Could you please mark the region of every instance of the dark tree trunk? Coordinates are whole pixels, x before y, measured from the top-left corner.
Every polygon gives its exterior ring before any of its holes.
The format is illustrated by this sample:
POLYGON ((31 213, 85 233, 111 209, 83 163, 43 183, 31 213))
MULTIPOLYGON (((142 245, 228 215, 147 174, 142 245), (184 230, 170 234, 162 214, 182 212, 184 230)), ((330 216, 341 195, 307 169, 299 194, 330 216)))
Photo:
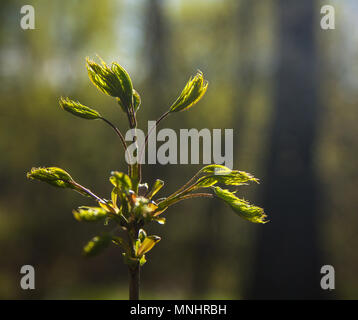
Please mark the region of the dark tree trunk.
POLYGON ((318 116, 317 77, 317 58, 314 32, 320 25, 314 18, 319 12, 313 0, 279 0, 277 5, 279 41, 275 104, 271 136, 269 143, 266 174, 261 185, 264 189, 263 205, 272 222, 259 227, 256 256, 254 262, 252 286, 249 291, 249 298, 267 299, 309 299, 322 297, 323 292, 320 286, 320 253, 318 247, 317 188, 314 165, 314 152, 318 116))
MULTIPOLYGON (((146 65, 148 74, 148 79, 152 84, 154 90, 158 91, 157 93, 163 93, 163 89, 168 79, 168 70, 169 66, 168 64, 169 42, 169 30, 163 13, 162 0, 148 0, 146 5, 145 24, 145 58, 147 61, 146 65)), ((154 95, 157 100, 159 95, 154 95)))
MULTIPOLYGON (((247 120, 248 112, 248 103, 252 93, 253 85, 255 81, 255 60, 253 44, 254 42, 254 33, 256 20, 255 19, 255 10, 257 6, 257 2, 250 0, 240 0, 237 9, 237 39, 239 47, 238 56, 237 60, 238 64, 237 80, 239 83, 239 87, 237 91, 237 96, 235 100, 238 104, 233 111, 233 115, 236 121, 235 126, 239 131, 243 130, 244 124, 247 120)), ((236 137, 239 146, 241 145, 240 141, 244 136, 240 134, 236 137)))

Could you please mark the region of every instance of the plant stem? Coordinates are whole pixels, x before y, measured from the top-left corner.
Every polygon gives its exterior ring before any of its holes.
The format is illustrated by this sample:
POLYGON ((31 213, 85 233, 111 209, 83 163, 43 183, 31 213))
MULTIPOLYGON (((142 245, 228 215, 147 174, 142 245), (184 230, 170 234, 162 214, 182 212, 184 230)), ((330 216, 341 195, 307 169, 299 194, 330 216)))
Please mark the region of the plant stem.
POLYGON ((71 184, 78 188, 93 198, 97 201, 102 203, 106 203, 103 199, 99 197, 90 190, 81 185, 74 181, 71 181, 71 184))
POLYGON ((131 266, 129 266, 129 300, 139 300, 139 293, 140 273, 140 265, 138 261, 135 265, 131 266))
MULTIPOLYGON (((130 172, 129 176, 136 181, 133 191, 137 193, 138 191, 138 186, 141 180, 140 163, 139 165, 138 158, 138 147, 137 134, 136 130, 137 128, 137 124, 136 113, 134 109, 133 102, 130 107, 126 111, 128 119, 130 129, 134 130, 134 135, 133 140, 135 144, 137 152, 136 155, 137 159, 136 163, 130 165, 130 172)), ((130 163, 132 163, 131 159, 130 158, 130 163)))
POLYGON ((173 198, 174 197, 185 192, 189 191, 195 184, 191 185, 190 184, 195 181, 196 178, 200 175, 201 171, 201 170, 195 174, 192 178, 179 189, 172 194, 167 197, 167 199, 173 198))
POLYGON ((189 194, 181 196, 179 195, 174 198, 170 199, 168 200, 170 201, 164 200, 158 203, 158 207, 160 208, 160 204, 163 202, 165 202, 165 207, 170 206, 178 202, 183 200, 195 198, 200 197, 213 198, 214 196, 213 194, 209 193, 192 193, 194 194, 189 194))
POLYGON ((142 173, 141 164, 143 156, 143 154, 145 151, 146 146, 148 142, 149 137, 155 128, 157 128, 160 122, 170 114, 170 111, 168 111, 161 115, 158 119, 157 119, 155 124, 150 130, 147 135, 146 135, 144 144, 139 153, 139 159, 138 157, 139 163, 139 174, 141 178, 142 173))
MULTIPOLYGON (((167 117, 170 113, 169 111, 168 111, 164 113, 161 117, 156 120, 155 126, 153 126, 147 135, 146 134, 144 146, 146 146, 146 145, 148 141, 148 139, 153 130, 157 127, 162 120, 167 117)), ((141 151, 143 151, 142 149, 141 151)))
MULTIPOLYGON (((108 120, 102 117, 100 119, 102 120, 110 126, 116 133, 119 137, 123 146, 125 153, 127 153, 130 161, 131 162, 130 158, 131 160, 130 154, 127 150, 127 145, 124 137, 120 130, 113 124, 108 120)), ((130 174, 131 168, 128 164, 128 172, 130 176, 130 174)))

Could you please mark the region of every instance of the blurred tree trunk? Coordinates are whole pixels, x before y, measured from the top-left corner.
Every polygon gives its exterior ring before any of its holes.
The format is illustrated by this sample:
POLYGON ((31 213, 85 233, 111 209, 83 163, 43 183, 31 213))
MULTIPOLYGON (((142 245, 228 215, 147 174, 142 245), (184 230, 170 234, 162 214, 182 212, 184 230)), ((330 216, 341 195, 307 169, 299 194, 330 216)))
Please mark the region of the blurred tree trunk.
POLYGON ((279 37, 278 60, 276 79, 276 93, 271 136, 265 176, 261 185, 264 189, 263 204, 271 222, 263 226, 258 226, 258 237, 252 285, 249 291, 249 298, 268 299, 305 299, 320 298, 323 292, 320 288, 320 253, 318 247, 318 196, 314 165, 314 152, 319 106, 317 90, 318 81, 316 44, 313 31, 320 27, 314 17, 320 13, 313 0, 279 0, 277 4, 279 37))
POLYGON ((148 0, 146 4, 145 21, 145 55, 147 71, 147 80, 151 86, 154 92, 152 95, 156 99, 160 99, 161 93, 165 92, 164 87, 168 79, 169 67, 168 61, 169 39, 169 33, 168 26, 165 20, 165 16, 163 13, 163 7, 162 0, 148 0))
MULTIPOLYGON (((154 121, 163 113, 167 110, 169 99, 167 95, 168 82, 170 81, 170 62, 169 60, 171 47, 169 26, 163 11, 163 0, 147 0, 144 9, 144 25, 145 35, 144 33, 145 43, 143 57, 146 70, 146 76, 144 84, 146 90, 145 101, 145 107, 141 111, 146 115, 139 118, 143 118, 154 121)), ((167 178, 170 173, 169 166, 154 166, 152 170, 146 170, 146 166, 142 166, 145 172, 144 174, 150 175, 145 177, 149 183, 155 178, 167 178)), ((147 122, 143 124, 143 128, 146 128, 147 122)))
MULTIPOLYGON (((251 0, 241 0, 238 5, 236 14, 238 23, 237 28, 238 28, 237 39, 239 47, 238 58, 237 57, 238 64, 236 76, 239 84, 235 101, 238 101, 238 106, 232 111, 234 112, 235 126, 239 131, 243 130, 243 124, 247 121, 248 107, 247 103, 249 103, 252 91, 255 75, 255 56, 253 46, 253 40, 254 36, 253 34, 255 26, 255 10, 257 3, 251 0)), ((237 139, 241 140, 244 135, 238 134, 237 139)), ((241 145, 240 140, 238 145, 241 145)))

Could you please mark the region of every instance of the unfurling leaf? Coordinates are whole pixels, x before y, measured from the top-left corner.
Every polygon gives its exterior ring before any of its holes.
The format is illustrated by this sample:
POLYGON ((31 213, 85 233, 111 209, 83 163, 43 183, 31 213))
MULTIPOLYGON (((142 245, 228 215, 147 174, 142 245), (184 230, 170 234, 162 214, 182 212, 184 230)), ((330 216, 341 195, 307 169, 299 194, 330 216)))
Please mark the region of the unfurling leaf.
POLYGON ((264 219, 267 217, 262 208, 249 204, 248 202, 235 196, 234 193, 228 190, 222 189, 218 187, 213 187, 214 191, 217 197, 225 201, 237 214, 245 219, 254 223, 264 223, 269 222, 264 219))
POLYGON ((221 183, 227 185, 235 185, 237 186, 242 185, 250 181, 258 182, 258 180, 250 174, 242 171, 233 170, 229 173, 225 174, 218 174, 206 176, 200 178, 195 185, 195 189, 203 187, 208 187, 213 185, 217 183, 221 183))
POLYGON ((65 171, 64 170, 57 167, 48 167, 46 168, 33 168, 32 167, 31 172, 27 173, 27 178, 34 180, 37 180, 45 182, 57 187, 64 188, 69 188, 73 189, 74 187, 72 183, 73 181, 72 177, 65 171))
POLYGON ((111 172, 110 182, 117 188, 123 192, 127 192, 132 189, 132 182, 130 177, 126 174, 121 172, 116 171, 112 171, 114 172, 111 172))
POLYGON ((162 180, 158 179, 157 179, 154 184, 151 191, 145 196, 149 199, 153 199, 151 198, 164 186, 164 182, 162 180))
POLYGON ((83 254, 86 256, 93 256, 98 254, 108 247, 112 240, 112 236, 111 235, 105 234, 106 235, 96 236, 89 241, 83 249, 83 254))
POLYGON ((63 109, 78 117, 91 120, 101 118, 101 116, 97 111, 72 100, 68 98, 65 98, 61 97, 59 103, 62 109, 63 109))
POLYGON ((186 191, 190 192, 196 190, 200 188, 206 188, 214 185, 217 183, 221 183, 227 185, 233 185, 237 186, 245 184, 251 181, 258 183, 258 179, 248 173, 241 171, 236 170, 232 170, 224 166, 220 165, 209 165, 202 168, 196 175, 197 176, 203 175, 186 191))
POLYGON ((107 216, 107 211, 100 207, 94 207, 82 206, 77 209, 78 210, 73 210, 73 214, 76 220, 80 221, 93 222, 97 221, 102 220, 107 216))
POLYGON ((207 90, 208 82, 204 79, 202 71, 198 71, 194 78, 191 77, 184 88, 180 95, 170 108, 169 113, 183 111, 188 109, 198 102, 203 96, 207 90))
POLYGON ((126 70, 121 66, 117 63, 113 62, 110 67, 101 59, 101 65, 87 58, 86 60, 87 64, 87 68, 90 80, 94 83, 97 88, 104 93, 113 97, 116 97, 118 102, 124 111, 128 111, 133 105, 133 86, 130 78, 126 70))
POLYGON ((109 180, 114 186, 114 188, 111 195, 114 209, 117 213, 120 211, 124 212, 128 212, 130 205, 134 203, 136 199, 137 195, 132 191, 132 181, 130 177, 126 174, 118 171, 113 171, 109 180), (118 197, 120 201, 120 206, 117 202, 118 197))
POLYGON ((153 236, 147 236, 141 244, 138 249, 136 253, 137 257, 140 257, 151 250, 157 242, 158 243, 161 239, 161 238, 157 236, 151 235, 153 236))
POLYGON ((226 166, 214 164, 213 164, 203 167, 199 172, 199 173, 203 173, 219 175, 222 174, 227 174, 231 173, 232 170, 226 166))

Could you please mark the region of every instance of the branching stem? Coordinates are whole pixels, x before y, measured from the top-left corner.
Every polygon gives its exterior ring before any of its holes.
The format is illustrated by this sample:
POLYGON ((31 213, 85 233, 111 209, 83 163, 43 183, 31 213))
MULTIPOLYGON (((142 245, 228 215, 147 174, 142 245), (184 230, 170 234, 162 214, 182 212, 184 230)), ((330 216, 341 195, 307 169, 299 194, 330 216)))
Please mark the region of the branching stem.
POLYGON ((200 175, 201 171, 199 171, 186 183, 179 189, 169 196, 168 195, 167 199, 173 198, 178 195, 186 192, 190 190, 195 184, 191 185, 190 184, 195 181, 196 178, 200 175))

